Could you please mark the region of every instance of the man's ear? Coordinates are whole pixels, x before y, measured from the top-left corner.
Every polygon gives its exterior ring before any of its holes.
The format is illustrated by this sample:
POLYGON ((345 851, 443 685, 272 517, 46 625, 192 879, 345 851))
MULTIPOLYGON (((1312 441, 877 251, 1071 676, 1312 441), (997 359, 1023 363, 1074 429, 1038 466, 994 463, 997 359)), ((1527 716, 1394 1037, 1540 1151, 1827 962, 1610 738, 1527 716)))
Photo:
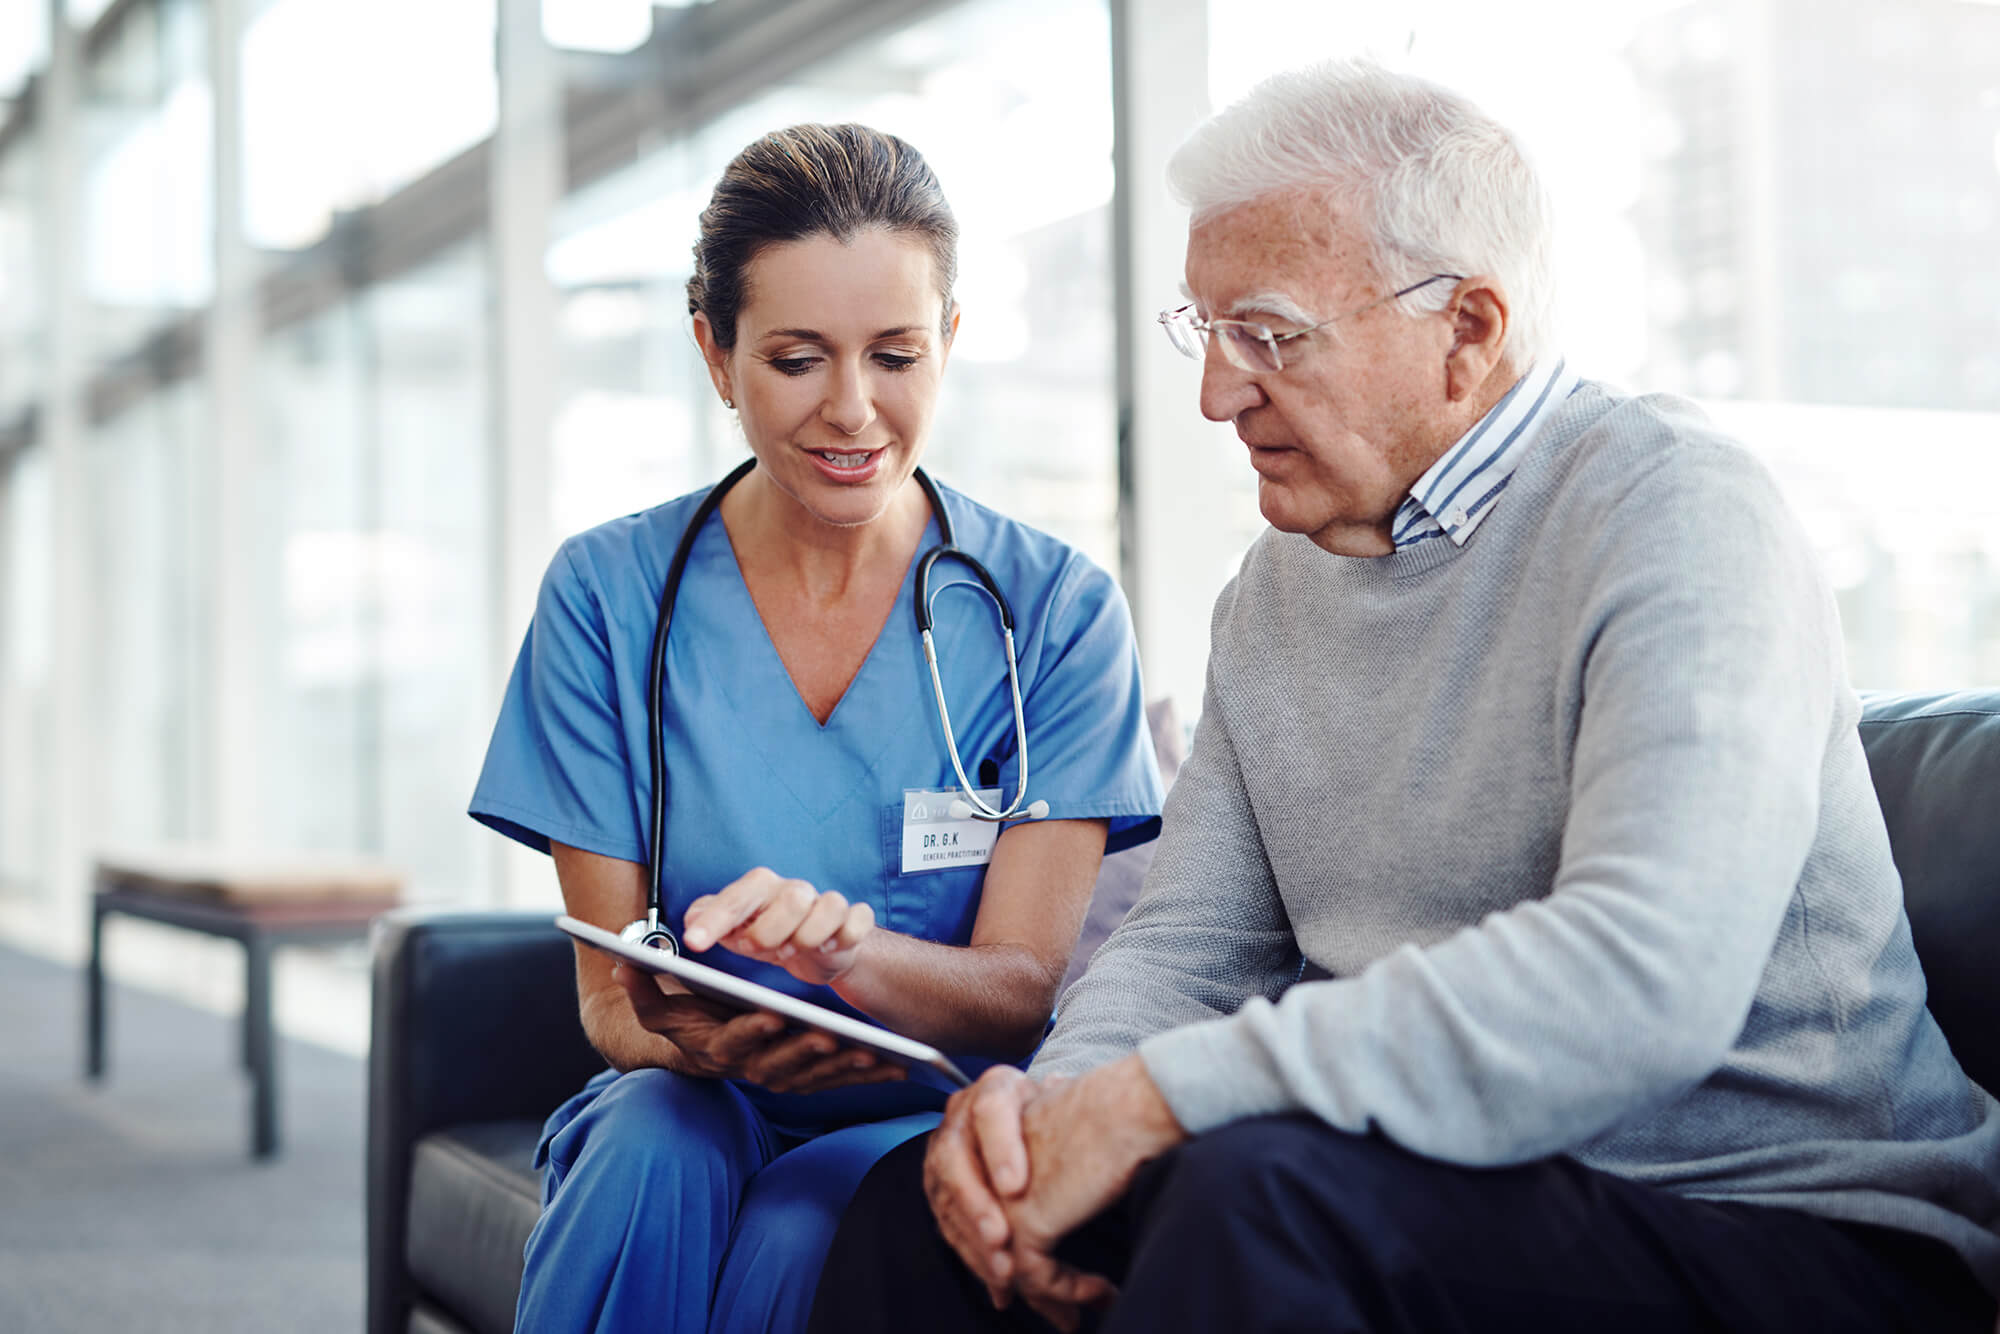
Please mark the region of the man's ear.
POLYGON ((1511 313, 1507 294, 1497 279, 1485 275, 1462 279, 1445 311, 1452 324, 1452 343, 1446 357, 1447 394, 1455 403, 1477 395, 1504 359, 1511 313))
POLYGON ((726 365, 730 353, 717 342, 712 325, 704 312, 695 311, 691 319, 694 335, 713 386, 725 403, 732 403, 734 397, 726 365))

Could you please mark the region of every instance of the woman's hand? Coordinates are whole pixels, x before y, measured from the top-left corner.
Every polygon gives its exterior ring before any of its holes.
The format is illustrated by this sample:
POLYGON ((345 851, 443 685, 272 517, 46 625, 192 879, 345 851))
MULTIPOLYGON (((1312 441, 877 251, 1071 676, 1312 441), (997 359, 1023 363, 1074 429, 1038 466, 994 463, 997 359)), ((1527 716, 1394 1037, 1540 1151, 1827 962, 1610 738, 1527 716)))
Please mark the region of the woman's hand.
POLYGON ((689 951, 698 953, 716 944, 743 956, 782 967, 794 977, 809 984, 829 985, 852 969, 859 947, 875 926, 872 908, 865 903, 851 904, 836 891, 819 892, 806 881, 784 878, 761 866, 745 874, 717 893, 696 898, 684 914, 682 939, 689 951))
POLYGON ((875 1083, 903 1079, 905 1071, 867 1051, 846 1047, 828 1034, 816 1031, 787 1035, 782 1019, 767 1012, 745 1012, 693 994, 669 977, 658 977, 619 963, 611 976, 625 988, 641 1026, 673 1043, 681 1055, 680 1072, 701 1077, 742 1079, 780 1093, 811 1093, 853 1084, 875 1083))

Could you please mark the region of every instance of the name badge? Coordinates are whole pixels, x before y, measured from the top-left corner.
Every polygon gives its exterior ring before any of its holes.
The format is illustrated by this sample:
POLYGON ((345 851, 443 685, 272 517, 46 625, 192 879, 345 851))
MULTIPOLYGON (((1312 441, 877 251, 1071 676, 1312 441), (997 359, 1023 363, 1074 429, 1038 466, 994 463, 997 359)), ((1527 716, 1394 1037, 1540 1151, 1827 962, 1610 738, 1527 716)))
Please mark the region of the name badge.
MULTIPOLYGON (((965 799, 961 790, 905 790, 901 874, 948 870, 988 864, 1000 828, 996 823, 970 817, 954 818, 949 811, 953 802, 965 799)), ((997 807, 1001 797, 1000 789, 979 789, 978 796, 997 807)))

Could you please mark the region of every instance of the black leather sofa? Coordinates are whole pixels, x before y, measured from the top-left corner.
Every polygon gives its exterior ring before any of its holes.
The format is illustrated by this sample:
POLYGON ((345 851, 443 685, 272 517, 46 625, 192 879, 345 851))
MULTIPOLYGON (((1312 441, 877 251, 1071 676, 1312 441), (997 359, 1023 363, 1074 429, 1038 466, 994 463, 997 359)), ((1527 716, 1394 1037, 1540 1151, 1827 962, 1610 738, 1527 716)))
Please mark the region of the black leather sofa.
MULTIPOLYGON (((525 1240, 539 1209, 531 1156, 543 1117, 602 1066, 577 1026, 571 947, 545 913, 412 913, 385 918, 376 938, 367 1156, 368 1327, 370 1334, 501 1334, 511 1329, 525 1240)), ((1914 938, 1930 979, 1930 1006, 1968 1072, 1989 1090, 2000 1090, 2000 731, 2000 691, 1869 697, 1861 731, 1905 889, 1914 938)), ((1092 918, 1102 917, 1107 885, 1101 882, 1092 918)), ((1138 861, 1121 853, 1129 881, 1138 861)), ((1129 904, 1129 883, 1112 887, 1129 904)))

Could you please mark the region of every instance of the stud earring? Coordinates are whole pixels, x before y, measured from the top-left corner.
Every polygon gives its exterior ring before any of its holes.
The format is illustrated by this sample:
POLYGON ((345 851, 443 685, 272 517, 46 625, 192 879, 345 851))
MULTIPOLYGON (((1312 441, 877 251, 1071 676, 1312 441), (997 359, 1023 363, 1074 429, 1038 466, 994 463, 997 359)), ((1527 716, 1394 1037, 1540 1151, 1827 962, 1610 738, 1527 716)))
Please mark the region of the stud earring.
POLYGON ((724 396, 723 401, 725 409, 732 410, 734 409, 733 399, 724 396))

